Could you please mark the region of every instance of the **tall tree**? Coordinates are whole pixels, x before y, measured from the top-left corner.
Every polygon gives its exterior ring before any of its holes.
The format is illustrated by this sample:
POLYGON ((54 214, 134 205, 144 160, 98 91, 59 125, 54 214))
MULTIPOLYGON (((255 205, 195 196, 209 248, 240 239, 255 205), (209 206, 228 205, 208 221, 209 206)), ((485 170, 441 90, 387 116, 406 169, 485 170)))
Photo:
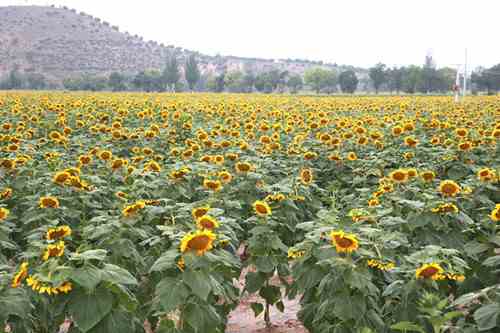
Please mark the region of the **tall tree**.
POLYGON ((479 68, 476 72, 473 73, 471 78, 472 82, 476 84, 479 90, 485 90, 488 94, 492 94, 500 90, 500 64, 498 64, 488 69, 483 68, 479 68))
POLYGON ((167 60, 166 65, 162 73, 162 79, 167 89, 171 91, 174 90, 180 78, 180 73, 178 64, 177 57, 173 55, 170 55, 167 60))
POLYGON ((116 72, 112 72, 109 77, 108 82, 109 87, 114 91, 123 91, 127 88, 125 83, 126 77, 120 73, 116 72))
POLYGON ((391 93, 395 91, 398 95, 401 90, 402 90, 403 84, 403 68, 394 67, 392 68, 387 70, 387 74, 388 86, 391 93))
POLYGON ((436 88, 438 78, 437 77, 437 72, 435 64, 431 55, 426 55, 424 65, 421 72, 421 83, 419 88, 420 92, 425 93, 436 91, 437 87, 436 88))
POLYGON ((195 55, 191 54, 186 61, 185 68, 185 77, 188 84, 190 90, 194 90, 193 89, 200 78, 200 71, 198 67, 198 63, 195 55))
POLYGON ((287 81, 287 86, 292 94, 296 94, 303 86, 303 81, 301 76, 297 74, 293 74, 295 75, 290 76, 287 81))
POLYGON ((387 81, 386 70, 386 65, 381 63, 379 63, 369 69, 369 76, 373 84, 376 94, 378 94, 380 87, 387 81))
POLYGON ((339 75, 339 84, 341 89, 343 93, 348 93, 353 94, 356 89, 359 81, 354 71, 352 70, 348 70, 343 72, 339 75))
POLYGON ((328 75, 328 71, 322 68, 313 68, 308 70, 307 70, 304 75, 304 79, 305 83, 309 86, 318 94, 320 93, 323 88, 325 88, 326 80, 326 79, 328 75))
POLYGON ((421 84, 422 69, 420 67, 413 65, 400 69, 403 71, 402 78, 402 90, 407 93, 415 93, 421 84))

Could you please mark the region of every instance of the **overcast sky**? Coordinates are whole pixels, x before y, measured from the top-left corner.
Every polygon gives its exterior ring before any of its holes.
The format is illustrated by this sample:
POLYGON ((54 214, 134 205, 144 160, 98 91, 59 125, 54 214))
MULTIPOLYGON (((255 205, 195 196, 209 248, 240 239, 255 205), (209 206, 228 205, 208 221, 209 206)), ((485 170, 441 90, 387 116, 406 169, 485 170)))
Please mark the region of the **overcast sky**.
POLYGON ((141 35, 147 40, 153 40, 213 55, 218 54, 270 58, 299 58, 349 64, 368 67, 380 61, 389 65, 422 64, 426 54, 431 53, 439 67, 464 63, 464 48, 468 49, 470 64, 474 67, 478 65, 490 66, 500 62, 500 1, 496 0, 285 0, 133 0, 0 0, 0 5, 47 4, 65 5, 103 19, 125 31, 141 35))

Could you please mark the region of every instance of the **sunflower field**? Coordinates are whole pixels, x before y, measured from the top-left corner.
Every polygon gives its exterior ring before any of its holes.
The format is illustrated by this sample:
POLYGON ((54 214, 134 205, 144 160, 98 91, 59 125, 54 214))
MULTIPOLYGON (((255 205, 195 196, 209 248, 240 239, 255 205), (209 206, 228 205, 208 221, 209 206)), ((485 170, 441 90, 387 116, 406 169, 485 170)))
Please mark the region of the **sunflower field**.
POLYGON ((449 96, 375 97, 326 97, 253 95, 26 92, 0 93, 0 331, 13 332, 56 333, 65 322, 64 332, 115 333, 223 333, 230 313, 244 294, 256 294, 263 301, 250 304, 253 311, 271 325, 270 307, 283 311, 285 298, 300 299, 299 318, 310 332, 360 333, 401 332, 500 332, 500 96, 469 97, 457 104, 449 96), (243 290, 234 282, 244 277, 243 290))

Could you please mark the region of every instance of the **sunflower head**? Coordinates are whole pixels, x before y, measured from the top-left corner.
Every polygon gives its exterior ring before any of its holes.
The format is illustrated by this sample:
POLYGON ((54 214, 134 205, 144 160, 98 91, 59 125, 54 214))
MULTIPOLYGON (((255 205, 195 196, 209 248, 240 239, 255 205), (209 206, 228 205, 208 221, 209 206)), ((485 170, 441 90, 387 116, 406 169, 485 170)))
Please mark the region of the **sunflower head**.
POLYGON ((216 235, 212 231, 208 230, 196 230, 198 231, 188 233, 182 238, 180 246, 180 251, 183 253, 191 251, 194 251, 197 256, 201 256, 213 248, 213 242, 216 238, 216 235))
POLYGON ((347 234, 342 231, 331 231, 330 236, 332 243, 336 247, 336 251, 340 253, 350 253, 357 250, 359 247, 359 243, 355 235, 351 234, 347 234))
POLYGON ((402 169, 398 169, 393 171, 389 174, 389 178, 393 181, 397 183, 404 183, 408 181, 409 177, 407 170, 402 169))
POLYGON ((460 193, 461 192, 461 188, 460 187, 457 183, 452 180, 445 180, 440 183, 439 187, 439 191, 443 196, 448 197, 453 197, 460 193))
POLYGON ((492 211, 490 215, 490 218, 495 222, 496 222, 500 221, 500 204, 497 204, 495 208, 492 211))
POLYGON ((431 182, 433 181, 435 177, 435 173, 432 171, 422 171, 420 175, 423 181, 426 182, 431 182))
POLYGON ((42 208, 59 208, 59 202, 57 198, 56 197, 48 196, 46 197, 41 197, 39 200, 39 207, 42 208))
POLYGON ((425 264, 416 270, 415 274, 417 279, 429 279, 429 278, 434 280, 439 278, 439 277, 444 271, 442 267, 437 263, 431 263, 429 264, 425 264))
POLYGON ((196 223, 198 228, 202 230, 206 229, 211 230, 215 229, 219 227, 219 223, 214 217, 207 215, 205 215, 197 219, 196 223))
POLYGON ((1 207, 0 208, 0 221, 3 221, 4 220, 9 216, 10 212, 7 208, 1 207))
POLYGON ((216 192, 220 191, 222 189, 222 185, 221 181, 217 180, 215 180, 205 179, 203 182, 203 186, 208 190, 210 190, 216 192))
POLYGON ((313 174, 311 169, 307 168, 303 169, 302 169, 300 173, 300 180, 302 184, 307 185, 311 184, 313 180, 313 174))
POLYGON ((60 226, 58 227, 49 229, 46 234, 46 239, 49 240, 55 240, 63 238, 71 235, 72 231, 70 227, 68 226, 60 226))
POLYGON ((264 201, 258 200, 253 203, 253 207, 255 212, 258 216, 266 216, 271 215, 272 211, 271 212, 271 207, 264 201))

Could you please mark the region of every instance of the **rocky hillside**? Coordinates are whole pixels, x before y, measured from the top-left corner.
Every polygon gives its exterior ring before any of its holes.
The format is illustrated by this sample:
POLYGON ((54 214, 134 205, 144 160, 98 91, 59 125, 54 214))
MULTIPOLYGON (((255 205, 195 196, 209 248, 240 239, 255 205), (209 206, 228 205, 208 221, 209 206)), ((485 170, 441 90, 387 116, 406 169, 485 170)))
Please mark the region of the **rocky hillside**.
MULTIPOLYGON (((142 37, 119 31, 118 27, 87 14, 66 8, 37 6, 8 6, 0 8, 0 76, 5 75, 14 67, 26 73, 33 72, 41 73, 54 81, 83 74, 108 74, 113 71, 132 73, 147 69, 162 69, 168 54, 175 54, 181 59, 194 52, 177 47, 164 45, 153 41, 145 41, 142 37)), ((213 72, 250 69, 257 72, 273 69, 287 70, 294 73, 302 73, 309 67, 320 65, 330 67, 334 66, 314 62, 295 60, 272 60, 223 56, 212 57, 197 53, 202 72, 213 72)))

